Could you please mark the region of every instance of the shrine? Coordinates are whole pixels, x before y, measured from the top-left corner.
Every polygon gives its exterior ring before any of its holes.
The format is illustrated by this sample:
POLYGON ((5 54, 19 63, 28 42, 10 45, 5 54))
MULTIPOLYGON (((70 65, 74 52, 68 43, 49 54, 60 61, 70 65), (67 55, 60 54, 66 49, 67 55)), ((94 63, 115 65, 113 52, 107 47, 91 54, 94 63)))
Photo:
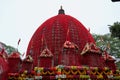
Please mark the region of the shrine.
POLYGON ((79 21, 75 18, 69 15, 66 15, 65 12, 61 7, 58 12, 58 15, 56 15, 52 17, 47 20, 41 25, 38 28, 33 35, 30 41, 26 52, 26 56, 24 60, 21 60, 20 56, 18 52, 14 52, 9 55, 5 58, 3 55, 4 52, 0 52, 0 80, 97 80, 102 79, 109 80, 120 79, 119 75, 120 71, 116 69, 115 60, 106 50, 103 50, 96 46, 96 43, 89 30, 87 30, 85 26, 79 21))

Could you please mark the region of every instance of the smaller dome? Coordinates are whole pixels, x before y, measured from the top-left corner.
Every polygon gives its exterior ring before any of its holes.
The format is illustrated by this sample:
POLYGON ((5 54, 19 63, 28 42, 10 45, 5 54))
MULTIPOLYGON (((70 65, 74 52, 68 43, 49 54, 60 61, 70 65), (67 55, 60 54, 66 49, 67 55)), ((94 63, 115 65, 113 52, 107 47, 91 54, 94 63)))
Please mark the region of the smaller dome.
POLYGON ((33 62, 33 58, 29 55, 28 54, 24 60, 26 62, 33 62))
POLYGON ((9 56, 9 58, 20 58, 20 53, 18 52, 12 52, 9 56))

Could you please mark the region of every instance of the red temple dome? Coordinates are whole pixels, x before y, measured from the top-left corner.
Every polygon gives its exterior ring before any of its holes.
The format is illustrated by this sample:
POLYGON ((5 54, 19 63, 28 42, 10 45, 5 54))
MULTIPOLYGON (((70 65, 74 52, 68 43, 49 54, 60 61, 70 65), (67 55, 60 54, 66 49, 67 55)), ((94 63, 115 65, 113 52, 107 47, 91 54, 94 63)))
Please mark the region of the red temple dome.
POLYGON ((20 65, 22 61, 21 62, 20 53, 16 51, 12 52, 8 57, 8 61, 9 63, 8 64, 9 68, 8 72, 11 73, 17 73, 18 72, 21 65, 20 65))
POLYGON ((76 46, 77 49, 78 47, 78 52, 81 53, 83 49, 87 42, 88 43, 95 43, 95 42, 92 36, 88 30, 84 27, 84 25, 75 18, 68 15, 65 15, 64 11, 62 8, 59 10, 59 14, 51 18, 46 21, 40 26, 39 27, 34 34, 31 39, 27 50, 27 55, 31 55, 35 61, 35 64, 38 64, 37 57, 41 55, 42 51, 46 48, 49 49, 49 50, 54 56, 55 57, 54 60, 58 60, 53 63, 56 65, 57 65, 61 63, 60 60, 62 58, 60 54, 62 54, 63 48, 65 47, 64 43, 65 44, 69 47, 68 48, 72 47, 71 48, 76 46), (71 44, 66 44, 66 43, 70 43, 71 44))
MULTIPOLYGON (((58 15, 55 16, 51 18, 46 21, 40 26, 39 27, 33 35, 30 41, 28 46, 26 58, 22 61, 21 62, 20 56, 18 52, 13 52, 8 58, 8 69, 9 67, 8 73, 8 77, 10 80, 13 79, 28 79, 32 80, 35 79, 36 80, 40 79, 44 80, 65 79, 71 80, 76 79, 85 79, 83 80, 89 79, 93 80, 94 79, 98 80, 99 79, 118 79, 119 75, 119 71, 116 70, 115 60, 107 53, 107 47, 104 51, 104 49, 100 49, 97 47, 93 38, 89 31, 76 19, 70 16, 65 14, 65 13, 61 6, 61 8, 59 11, 58 15)), ((0 55, 0 63, 1 61, 4 68, 4 66, 3 57, 4 56, 0 55)), ((7 80, 5 76, 4 76, 2 80, 7 80)))

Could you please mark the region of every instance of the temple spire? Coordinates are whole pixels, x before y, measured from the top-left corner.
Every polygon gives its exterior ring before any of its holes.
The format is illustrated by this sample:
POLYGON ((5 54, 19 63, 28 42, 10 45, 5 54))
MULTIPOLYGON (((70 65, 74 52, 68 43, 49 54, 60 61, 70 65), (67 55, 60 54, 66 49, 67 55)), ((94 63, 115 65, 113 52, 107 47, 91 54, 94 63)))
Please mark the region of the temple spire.
POLYGON ((58 14, 65 14, 64 10, 62 9, 62 5, 59 10, 58 14))

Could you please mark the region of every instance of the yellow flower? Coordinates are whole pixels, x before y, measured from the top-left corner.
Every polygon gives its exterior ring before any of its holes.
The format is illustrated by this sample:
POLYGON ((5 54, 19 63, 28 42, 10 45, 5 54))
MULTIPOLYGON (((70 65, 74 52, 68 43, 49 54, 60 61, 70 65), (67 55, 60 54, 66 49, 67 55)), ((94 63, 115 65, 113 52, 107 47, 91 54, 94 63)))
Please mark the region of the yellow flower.
POLYGON ((35 66, 34 71, 37 71, 38 69, 38 67, 36 67, 35 66))
POLYGON ((100 75, 97 75, 98 80, 99 79, 103 79, 103 77, 100 73, 100 75))

